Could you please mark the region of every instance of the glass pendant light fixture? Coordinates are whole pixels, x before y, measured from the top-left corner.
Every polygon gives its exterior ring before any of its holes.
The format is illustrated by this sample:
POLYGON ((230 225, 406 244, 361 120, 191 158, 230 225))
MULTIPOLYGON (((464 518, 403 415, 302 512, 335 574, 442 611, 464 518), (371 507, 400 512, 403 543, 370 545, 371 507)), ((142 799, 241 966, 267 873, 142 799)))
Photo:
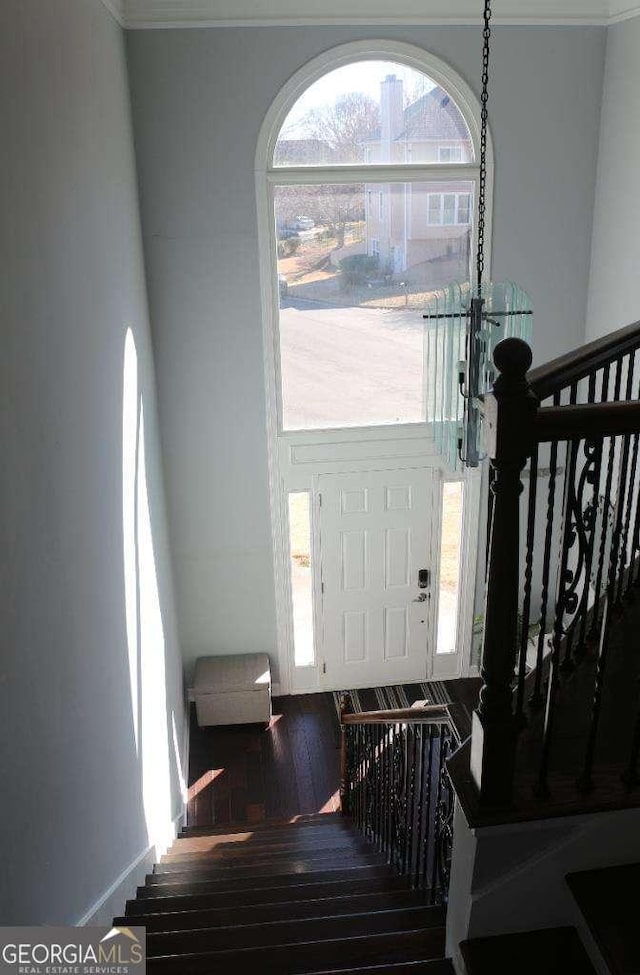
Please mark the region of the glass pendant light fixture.
POLYGON ((427 395, 426 412, 438 450, 447 458, 450 467, 454 470, 460 466, 477 467, 482 457, 480 426, 479 397, 489 390, 494 379, 493 352, 496 344, 506 337, 516 336, 530 342, 532 323, 531 301, 525 291, 512 282, 495 283, 484 279, 485 214, 486 208, 489 65, 491 32, 491 0, 484 0, 482 91, 475 280, 463 283, 454 282, 431 296, 426 308, 424 338, 425 374, 427 395))

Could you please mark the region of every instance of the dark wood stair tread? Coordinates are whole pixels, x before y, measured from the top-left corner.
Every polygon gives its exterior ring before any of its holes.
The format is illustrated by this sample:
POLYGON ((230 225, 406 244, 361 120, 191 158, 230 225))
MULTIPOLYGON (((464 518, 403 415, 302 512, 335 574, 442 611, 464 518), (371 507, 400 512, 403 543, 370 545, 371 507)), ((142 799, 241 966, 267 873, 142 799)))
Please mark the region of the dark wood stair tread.
POLYGON ((338 915, 329 908, 329 913, 311 918, 273 921, 266 923, 238 924, 221 928, 151 933, 147 935, 147 957, 185 953, 194 953, 258 947, 265 947, 358 937, 387 933, 391 934, 422 929, 443 928, 445 918, 441 909, 419 906, 398 910, 394 909, 343 916, 338 915))
MULTIPOLYGON (((201 910, 190 910, 186 904, 184 910, 136 915, 136 924, 144 925, 148 932, 157 931, 192 930, 200 928, 210 928, 285 920, 292 920, 334 915, 342 916, 367 912, 415 907, 426 903, 426 898, 413 891, 400 889, 375 893, 335 895, 329 897, 232 907, 228 906, 201 910)), ((131 916, 114 918, 114 924, 118 926, 131 925, 131 916)))
POLYGON ((359 937, 213 952, 152 958, 147 963, 149 975, 206 975, 216 971, 226 972, 232 966, 239 971, 268 973, 268 975, 310 975, 327 970, 363 966, 369 963, 385 964, 394 962, 423 960, 443 957, 445 932, 444 928, 389 933, 359 937))
POLYGON ((294 820, 278 819, 268 819, 257 823, 247 822, 232 822, 219 826, 202 826, 188 825, 182 828, 180 834, 182 836, 196 836, 230 834, 239 831, 249 831, 255 834, 262 834, 283 832, 293 834, 300 830, 346 825, 350 825, 350 819, 338 813, 326 813, 322 814, 311 814, 298 817, 294 820))
POLYGON ((369 853, 334 855, 306 855, 271 861, 267 859, 252 863, 248 860, 237 864, 225 862, 197 861, 186 863, 180 862, 155 864, 152 873, 146 875, 146 882, 151 884, 169 882, 187 882, 191 880, 240 880, 248 876, 256 878, 306 874, 322 871, 348 870, 356 868, 372 867, 386 865, 386 861, 373 850, 369 853))
POLYGON ((177 839, 169 851, 161 859, 161 863, 169 859, 202 857, 213 858, 260 857, 267 853, 274 856, 308 850, 351 849, 371 848, 371 844, 362 837, 355 836, 349 831, 324 829, 318 833, 309 831, 304 835, 291 838, 279 837, 269 842, 263 842, 259 836, 257 840, 249 837, 245 840, 232 840, 228 836, 216 837, 209 836, 177 839))
POLYGON ((384 965, 378 965, 346 969, 342 968, 315 973, 315 975, 424 975, 455 975, 455 970, 452 963, 449 959, 432 959, 424 961, 424 960, 384 965))
POLYGON ((171 893, 202 893, 229 890, 250 889, 258 881, 260 886, 286 886, 295 884, 304 878, 318 882, 365 877, 377 877, 394 875, 393 868, 385 864, 341 866, 324 867, 320 869, 302 867, 294 872, 248 874, 241 876, 234 875, 218 876, 218 878, 192 876, 186 879, 181 875, 148 875, 146 885, 138 890, 143 891, 142 896, 154 896, 154 891, 160 896, 171 893))
POLYGON ((566 880, 594 939, 612 975, 637 975, 640 971, 640 946, 638 942, 638 893, 640 881, 640 862, 568 874, 566 880))
POLYGON ((222 876, 234 874, 239 876, 251 871, 255 877, 260 872, 278 873, 283 867, 288 872, 295 872, 301 865, 311 867, 316 864, 330 863, 350 865, 381 862, 382 858, 370 843, 367 848, 355 849, 331 849, 305 850, 298 853, 282 853, 271 856, 267 854, 255 858, 245 857, 229 860, 198 856, 193 859, 186 860, 182 858, 164 859, 154 866, 153 874, 173 873, 206 872, 222 876))
POLYGON ((473 939, 461 943, 461 950, 469 975, 495 975, 499 972, 521 975, 595 975, 595 971, 575 929, 570 927, 562 927, 473 939))
POLYGON ((406 878, 390 872, 383 876, 362 876, 346 879, 340 875, 333 879, 321 881, 307 877, 299 877, 299 882, 274 885, 267 880, 265 885, 255 886, 248 884, 244 887, 232 889, 227 888, 202 891, 196 894, 188 892, 183 894, 173 892, 169 889, 155 888, 152 896, 145 897, 145 888, 139 888, 139 898, 127 902, 126 915, 129 919, 144 914, 172 911, 201 910, 271 904, 347 895, 406 890, 410 887, 406 878))

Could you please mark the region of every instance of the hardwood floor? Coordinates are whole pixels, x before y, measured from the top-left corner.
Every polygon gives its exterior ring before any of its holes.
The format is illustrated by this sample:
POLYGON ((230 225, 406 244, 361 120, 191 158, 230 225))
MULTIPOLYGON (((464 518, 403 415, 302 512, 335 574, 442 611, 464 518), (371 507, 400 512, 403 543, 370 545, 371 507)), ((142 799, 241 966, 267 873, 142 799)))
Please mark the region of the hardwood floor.
POLYGON ((188 824, 194 826, 225 825, 235 823, 257 823, 268 819, 287 820, 302 814, 337 811, 339 779, 339 730, 330 694, 313 694, 273 698, 273 719, 267 729, 262 725, 225 726, 199 729, 197 725, 194 706, 191 711, 191 735, 189 781, 188 824))
MULTIPOLYGON (((193 704, 190 713, 191 728, 189 781, 188 826, 202 826, 257 823, 267 820, 289 820, 300 815, 338 811, 339 765, 339 726, 333 698, 330 692, 273 698, 273 717, 268 728, 262 725, 247 725, 198 728, 193 704)), ((480 683, 477 679, 446 681, 443 685, 451 702, 461 705, 457 712, 461 719, 461 738, 467 737, 470 729, 470 713, 476 702, 480 683)), ((376 708, 375 699, 370 692, 361 692, 366 706, 376 708)))

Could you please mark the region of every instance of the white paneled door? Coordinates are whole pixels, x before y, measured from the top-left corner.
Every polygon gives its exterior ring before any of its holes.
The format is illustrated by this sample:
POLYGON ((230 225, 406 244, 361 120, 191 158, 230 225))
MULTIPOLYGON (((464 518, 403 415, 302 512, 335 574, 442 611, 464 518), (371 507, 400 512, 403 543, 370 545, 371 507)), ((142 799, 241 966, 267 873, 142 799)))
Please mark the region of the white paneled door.
POLYGON ((325 689, 345 689, 424 680, 427 676, 433 621, 431 615, 432 552, 431 531, 434 478, 430 468, 319 475, 317 479, 320 563, 316 590, 320 604, 318 613, 320 680, 325 689))

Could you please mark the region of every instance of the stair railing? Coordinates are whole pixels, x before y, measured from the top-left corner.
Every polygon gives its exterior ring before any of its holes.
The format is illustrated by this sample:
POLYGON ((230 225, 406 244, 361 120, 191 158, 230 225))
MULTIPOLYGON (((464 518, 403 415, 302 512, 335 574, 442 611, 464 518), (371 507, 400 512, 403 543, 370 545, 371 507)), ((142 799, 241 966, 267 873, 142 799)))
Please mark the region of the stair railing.
POLYGON ((357 827, 401 874, 409 878, 412 888, 424 891, 431 904, 446 902, 453 840, 454 795, 446 767, 447 760, 461 742, 448 707, 436 705, 383 711, 351 713, 348 695, 343 698, 341 710, 341 783, 340 792, 342 813, 350 816, 357 827))
MULTIPOLYGON (((639 457, 640 413, 640 323, 622 329, 528 373, 532 352, 520 339, 508 339, 496 347, 494 361, 499 374, 483 405, 486 444, 491 466, 490 519, 480 702, 474 713, 469 765, 480 808, 512 807, 516 797, 517 744, 524 728, 528 726, 528 758, 536 756, 535 794, 540 798, 552 795, 554 740, 561 688, 583 661, 590 663, 593 684, 580 761, 571 774, 577 789, 585 795, 593 789, 613 615, 639 579, 640 547, 639 457), (531 743, 533 725, 539 728, 539 741, 531 743)), ((628 786, 636 784, 640 745, 640 717, 628 741, 618 743, 628 751, 621 772, 628 786)))

